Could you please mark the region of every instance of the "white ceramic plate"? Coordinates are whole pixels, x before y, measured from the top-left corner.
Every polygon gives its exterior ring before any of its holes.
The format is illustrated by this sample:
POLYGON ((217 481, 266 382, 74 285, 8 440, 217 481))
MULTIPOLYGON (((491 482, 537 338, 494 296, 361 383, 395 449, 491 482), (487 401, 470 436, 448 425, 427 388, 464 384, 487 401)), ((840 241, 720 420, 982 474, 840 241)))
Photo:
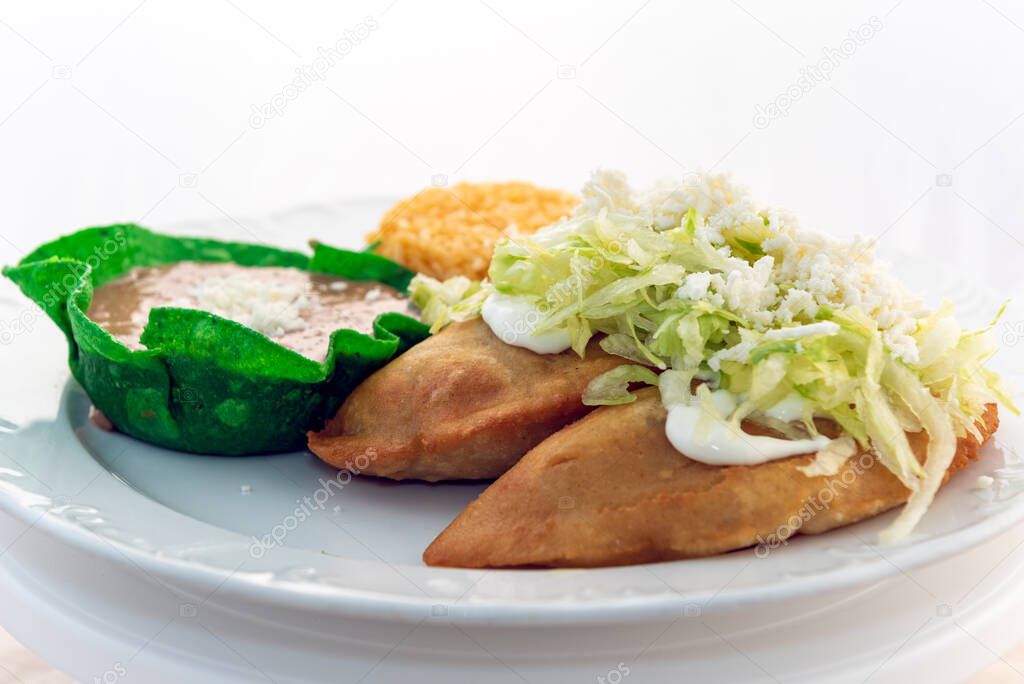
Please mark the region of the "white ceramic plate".
MULTIPOLYGON (((817 537, 797 538, 765 555, 748 550, 706 559, 613 569, 542 571, 472 571, 426 568, 420 560, 421 551, 483 487, 475 484, 398 484, 374 479, 341 477, 307 453, 248 458, 199 457, 150 447, 124 436, 102 432, 88 422, 88 399, 67 375, 63 339, 41 317, 23 334, 14 336, 5 352, 5 383, 20 391, 5 391, 0 404, 0 507, 11 515, 57 537, 64 544, 118 563, 129 563, 162 581, 260 604, 327 610, 337 614, 416 622, 442 608, 452 622, 506 625, 631 621, 785 601, 880 580, 961 552, 1003 531, 1024 517, 1024 469, 1010 445, 1022 444, 1022 421, 1005 413, 996 439, 984 449, 982 461, 951 478, 913 538, 896 547, 878 547, 874 540, 891 515, 817 537), (971 488, 980 474, 994 477, 994 486, 980 491, 971 488)), ((354 225, 359 233, 383 204, 371 202, 289 215, 291 242, 300 224, 308 235, 331 241, 323 226, 354 225)), ((949 294, 969 296, 972 311, 994 311, 1000 301, 983 286, 957 284, 949 294)), ((900 263, 900 274, 926 282, 935 262, 922 258, 900 263)), ((5 289, 0 303, 5 321, 22 315, 28 305, 5 289)), ((256 231, 269 241, 285 220, 280 217, 256 231)), ((1012 354, 1003 354, 996 365, 1019 376, 1012 354)), ((191 232, 219 234, 219 227, 191 226, 191 232)))

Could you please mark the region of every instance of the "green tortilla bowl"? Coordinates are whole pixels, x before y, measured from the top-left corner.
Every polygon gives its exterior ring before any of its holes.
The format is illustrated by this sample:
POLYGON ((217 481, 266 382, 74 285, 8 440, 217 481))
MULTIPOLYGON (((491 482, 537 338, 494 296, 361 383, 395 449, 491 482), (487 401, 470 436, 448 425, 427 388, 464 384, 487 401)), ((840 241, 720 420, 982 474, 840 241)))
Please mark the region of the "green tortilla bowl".
POLYGON ((368 252, 350 252, 315 243, 312 256, 259 245, 160 235, 133 224, 87 228, 39 247, 16 265, 2 271, 45 311, 68 338, 70 370, 96 406, 122 432, 155 445, 194 453, 240 455, 286 451, 305 448, 307 431, 320 428, 359 382, 429 334, 427 325, 401 313, 384 313, 374 321, 372 336, 344 328, 331 333, 326 359, 322 363, 305 357, 240 324, 206 312, 169 307, 152 309, 141 339, 146 349, 133 351, 86 316, 94 288, 137 267, 152 267, 180 261, 232 262, 245 266, 291 267, 362 281, 375 281, 405 292, 414 273, 390 260, 368 252))

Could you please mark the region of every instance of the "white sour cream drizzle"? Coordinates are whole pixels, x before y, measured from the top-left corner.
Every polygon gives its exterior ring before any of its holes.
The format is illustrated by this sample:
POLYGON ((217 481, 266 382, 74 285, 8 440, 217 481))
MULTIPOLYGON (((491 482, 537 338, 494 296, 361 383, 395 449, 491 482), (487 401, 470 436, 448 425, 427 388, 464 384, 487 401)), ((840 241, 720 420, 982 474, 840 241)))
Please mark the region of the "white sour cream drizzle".
POLYGON ((526 300, 496 292, 489 295, 482 306, 481 314, 483 319, 495 334, 506 344, 525 348, 540 354, 551 354, 560 353, 569 349, 572 344, 568 330, 556 329, 538 334, 534 332, 545 316, 538 308, 526 300))
MULTIPOLYGON (((824 436, 807 439, 789 440, 759 435, 750 435, 730 425, 724 420, 703 418, 707 429, 697 429, 703 410, 697 402, 687 404, 675 404, 668 406, 668 416, 665 427, 666 436, 675 449, 689 458, 706 464, 719 466, 736 465, 755 465, 790 456, 817 452, 832 441, 824 436)), ((712 398, 721 415, 728 416, 736 407, 736 396, 725 390, 718 390, 711 393, 712 398)), ((765 412, 776 417, 793 414, 797 402, 791 402, 781 410, 775 411, 789 400, 784 401, 765 412)))
POLYGON ((763 411, 766 416, 784 422, 794 422, 802 419, 808 406, 808 401, 795 392, 790 394, 778 403, 763 411))

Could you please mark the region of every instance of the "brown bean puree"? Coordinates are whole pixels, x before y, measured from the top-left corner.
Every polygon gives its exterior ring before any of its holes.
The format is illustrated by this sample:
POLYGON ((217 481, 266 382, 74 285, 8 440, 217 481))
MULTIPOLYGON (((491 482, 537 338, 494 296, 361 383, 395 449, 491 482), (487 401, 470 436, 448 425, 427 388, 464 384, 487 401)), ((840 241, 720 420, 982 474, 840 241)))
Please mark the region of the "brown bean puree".
POLYGON ((313 359, 322 360, 326 357, 330 332, 345 328, 372 334, 372 321, 383 312, 399 312, 417 316, 408 298, 396 289, 379 283, 351 281, 335 276, 282 267, 248 267, 230 263, 208 262, 178 262, 167 266, 135 268, 125 275, 97 287, 86 315, 132 349, 144 349, 140 339, 151 309, 162 306, 199 309, 236 321, 264 333, 282 345, 313 359))

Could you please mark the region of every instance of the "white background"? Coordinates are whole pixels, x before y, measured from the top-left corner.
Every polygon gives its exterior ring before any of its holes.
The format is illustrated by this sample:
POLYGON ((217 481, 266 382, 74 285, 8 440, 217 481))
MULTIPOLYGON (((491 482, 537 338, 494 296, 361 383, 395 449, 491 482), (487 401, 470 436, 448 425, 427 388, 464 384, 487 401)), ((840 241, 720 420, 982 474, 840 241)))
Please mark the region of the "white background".
MULTIPOLYGON (((443 173, 450 181, 521 178, 575 190, 595 166, 621 167, 641 182, 698 168, 732 171, 766 201, 798 210, 809 227, 879 236, 882 253, 923 240, 948 242, 960 268, 984 262, 970 242, 974 232, 992 233, 996 250, 1024 250, 1020 221, 1024 131, 1024 6, 1004 0, 847 2, 616 2, 517 3, 501 0, 280 3, 244 0, 0 3, 0 254, 7 263, 42 240, 87 225, 127 221, 174 228, 189 220, 229 216, 225 236, 264 238, 245 219, 300 205, 354 197, 410 194, 443 173), (251 107, 268 102, 326 47, 370 20, 377 26, 316 82, 260 128, 250 126, 251 107), (758 105, 767 106, 873 15, 882 28, 763 130, 753 124, 758 105)), ((369 226, 340 226, 322 239, 353 245, 369 226)), ((998 285, 1019 288, 1020 273, 1002 273, 998 285)))
MULTIPOLYGON (((0 261, 10 264, 39 242, 84 226, 126 221, 187 231, 190 221, 218 220, 218 237, 301 242, 310 237, 352 246, 371 225, 334 226, 325 233, 266 236, 255 217, 347 198, 408 195, 443 175, 448 181, 524 179, 574 190, 596 166, 623 167, 640 183, 696 169, 731 170, 764 200, 798 210, 807 226, 842 234, 858 232, 877 237, 881 253, 899 258, 922 244, 939 245, 949 258, 935 264, 937 282, 981 270, 992 287, 1021 299, 1024 268, 986 272, 994 251, 1024 256, 1024 200, 1024 6, 1005 0, 845 2, 562 2, 461 1, 285 2, 239 0, 129 0, 125 2, 0 3, 0 261), (318 81, 258 128, 251 124, 252 107, 271 101, 297 74, 360 23, 375 27, 318 81), (797 83, 803 68, 819 62, 873 16, 882 27, 836 65, 830 77, 792 99, 788 114, 755 126, 755 114, 797 83)), ((14 297, 13 287, 3 282, 0 295, 14 297)))

